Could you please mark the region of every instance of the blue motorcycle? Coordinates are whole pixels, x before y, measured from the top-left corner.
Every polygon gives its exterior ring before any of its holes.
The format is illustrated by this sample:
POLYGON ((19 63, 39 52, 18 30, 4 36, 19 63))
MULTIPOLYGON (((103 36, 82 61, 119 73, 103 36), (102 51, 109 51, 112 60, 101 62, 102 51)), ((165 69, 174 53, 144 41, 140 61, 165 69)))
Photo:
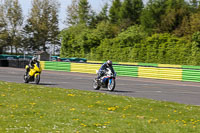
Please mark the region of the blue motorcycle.
POLYGON ((93 86, 94 90, 99 90, 102 86, 102 88, 106 88, 110 91, 113 91, 115 89, 116 81, 115 82, 116 77, 116 73, 112 73, 110 69, 108 67, 106 71, 105 70, 105 75, 99 79, 95 78, 93 81, 93 86))

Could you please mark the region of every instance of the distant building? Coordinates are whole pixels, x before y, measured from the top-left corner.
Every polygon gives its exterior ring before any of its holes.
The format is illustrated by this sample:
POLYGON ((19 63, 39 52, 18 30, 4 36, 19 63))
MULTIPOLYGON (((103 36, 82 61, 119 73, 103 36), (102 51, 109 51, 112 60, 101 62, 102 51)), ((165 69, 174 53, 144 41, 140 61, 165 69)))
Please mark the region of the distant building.
POLYGON ((46 52, 42 51, 39 51, 34 54, 38 57, 38 60, 43 61, 49 61, 50 57, 50 56, 51 55, 46 52))

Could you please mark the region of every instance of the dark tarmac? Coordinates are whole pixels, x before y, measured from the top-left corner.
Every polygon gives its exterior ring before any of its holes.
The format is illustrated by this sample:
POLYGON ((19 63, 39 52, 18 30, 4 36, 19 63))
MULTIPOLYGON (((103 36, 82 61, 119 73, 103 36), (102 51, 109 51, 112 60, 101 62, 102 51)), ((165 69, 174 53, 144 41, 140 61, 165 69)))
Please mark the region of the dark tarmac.
MULTIPOLYGON (((189 82, 175 81, 167 80, 147 79, 142 78, 122 77, 117 77, 116 82, 116 89, 112 92, 107 91, 104 87, 99 90, 93 90, 92 85, 92 80, 97 76, 93 74, 74 73, 70 72, 56 71, 48 71, 44 70, 43 72, 42 70, 40 85, 51 87, 56 87, 70 89, 77 89, 105 93, 119 95, 135 97, 145 98, 163 101, 177 102, 178 103, 196 105, 200 105, 200 83, 194 82, 189 82)), ((23 77, 25 69, 18 68, 0 67, 0 80, 3 81, 14 82, 19 83, 23 83, 23 77)), ((35 83, 30 83, 33 84, 35 83)))

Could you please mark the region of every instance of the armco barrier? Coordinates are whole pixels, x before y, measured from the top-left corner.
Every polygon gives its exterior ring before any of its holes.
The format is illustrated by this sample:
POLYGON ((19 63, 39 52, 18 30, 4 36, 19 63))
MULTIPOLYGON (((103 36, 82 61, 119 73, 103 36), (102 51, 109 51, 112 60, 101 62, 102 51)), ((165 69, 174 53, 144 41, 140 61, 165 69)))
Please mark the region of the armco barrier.
POLYGON ((183 69, 182 74, 182 81, 189 81, 196 82, 200 82, 200 66, 195 66, 183 65, 182 68, 183 69))
POLYGON ((200 70, 193 70, 187 69, 183 69, 182 77, 182 81, 189 81, 196 82, 200 82, 200 70))
POLYGON ((45 61, 45 64, 44 69, 47 70, 57 70, 57 62, 51 61, 45 61))
POLYGON ((25 66, 29 64, 29 61, 27 60, 19 60, 18 67, 19 68, 25 68, 25 66))
POLYGON ((25 68, 25 65, 29 64, 29 61, 27 60, 21 60, 16 59, 12 60, 0 60, 0 66, 3 67, 8 67, 21 68, 25 68))
POLYGON ((139 67, 138 76, 138 77, 143 78, 150 78, 159 79, 174 80, 180 80, 181 82, 182 78, 182 69, 168 68, 164 68, 148 67, 139 67))
POLYGON ((17 60, 8 60, 8 66, 10 67, 19 68, 19 61, 17 60))
MULTIPOLYGON (((85 73, 96 74, 96 70, 100 70, 98 69, 100 68, 102 64, 94 64, 78 63, 71 63, 71 72, 76 72, 85 73)), ((113 65, 114 68, 117 73, 118 76, 124 76, 137 77, 138 75, 138 67, 136 66, 127 66, 117 65, 113 65)))
MULTIPOLYGON (((91 63, 98 64, 96 63, 101 64, 102 64, 106 62, 107 61, 92 61, 88 60, 87 63, 91 63)), ((114 64, 121 64, 118 62, 111 62, 114 64)), ((132 64, 132 63, 131 62, 131 64, 132 64)))
POLYGON ((1 64, 0 62, 1 67, 8 67, 9 65, 9 64, 8 60, 0 60, 1 64))
POLYGON ((154 67, 158 67, 158 64, 152 63, 138 63, 139 66, 147 66, 152 67, 150 66, 154 67))
POLYGON ((181 65, 177 65, 165 64, 158 64, 158 67, 167 68, 182 68, 182 66, 181 65))
POLYGON ((138 77, 138 67, 136 66, 129 66, 117 65, 113 65, 114 70, 116 71, 118 76, 127 76, 134 77, 138 77))
POLYGON ((40 61, 40 63, 42 70, 44 70, 45 62, 46 61, 40 61))
MULTIPOLYGON (((127 63, 119 62, 119 64, 114 64, 113 66, 118 76, 126 76, 133 77, 146 78, 161 79, 170 80, 187 81, 200 82, 200 66, 186 66, 176 65, 164 64, 144 63, 127 63)), ((49 62, 45 61, 44 64, 44 68, 47 70, 55 70, 73 72, 85 73, 96 74, 96 70, 98 70, 104 62, 99 63, 99 62, 94 63, 96 62, 89 61, 89 63, 71 63, 69 62, 68 64, 59 62, 49 62)))
POLYGON ((92 61, 88 60, 87 63, 103 63, 103 61, 92 61))
POLYGON ((68 62, 59 62, 49 61, 45 61, 44 64, 44 69, 46 70, 50 70, 65 71, 70 72, 70 63, 68 62))
POLYGON ((120 62, 117 64, 126 65, 138 65, 140 63, 136 63, 124 62, 120 62))
POLYGON ((101 66, 101 64, 93 64, 79 63, 71 63, 71 72, 76 72, 85 73, 96 74, 96 70, 100 70, 99 69, 101 66))

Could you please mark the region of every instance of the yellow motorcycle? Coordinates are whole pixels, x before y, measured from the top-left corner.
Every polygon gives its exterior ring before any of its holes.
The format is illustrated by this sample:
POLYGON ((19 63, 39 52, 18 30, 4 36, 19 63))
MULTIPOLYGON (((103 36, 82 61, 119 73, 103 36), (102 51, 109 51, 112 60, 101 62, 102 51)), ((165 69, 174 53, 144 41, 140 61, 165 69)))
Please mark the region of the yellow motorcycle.
MULTIPOLYGON (((33 68, 30 68, 30 72, 29 70, 28 75, 26 72, 24 76, 24 81, 25 83, 34 82, 37 84, 39 84, 40 80, 40 75, 42 71, 42 69, 40 63, 35 63, 33 68)), ((26 65, 25 69, 28 69, 29 67, 30 66, 26 65)))

